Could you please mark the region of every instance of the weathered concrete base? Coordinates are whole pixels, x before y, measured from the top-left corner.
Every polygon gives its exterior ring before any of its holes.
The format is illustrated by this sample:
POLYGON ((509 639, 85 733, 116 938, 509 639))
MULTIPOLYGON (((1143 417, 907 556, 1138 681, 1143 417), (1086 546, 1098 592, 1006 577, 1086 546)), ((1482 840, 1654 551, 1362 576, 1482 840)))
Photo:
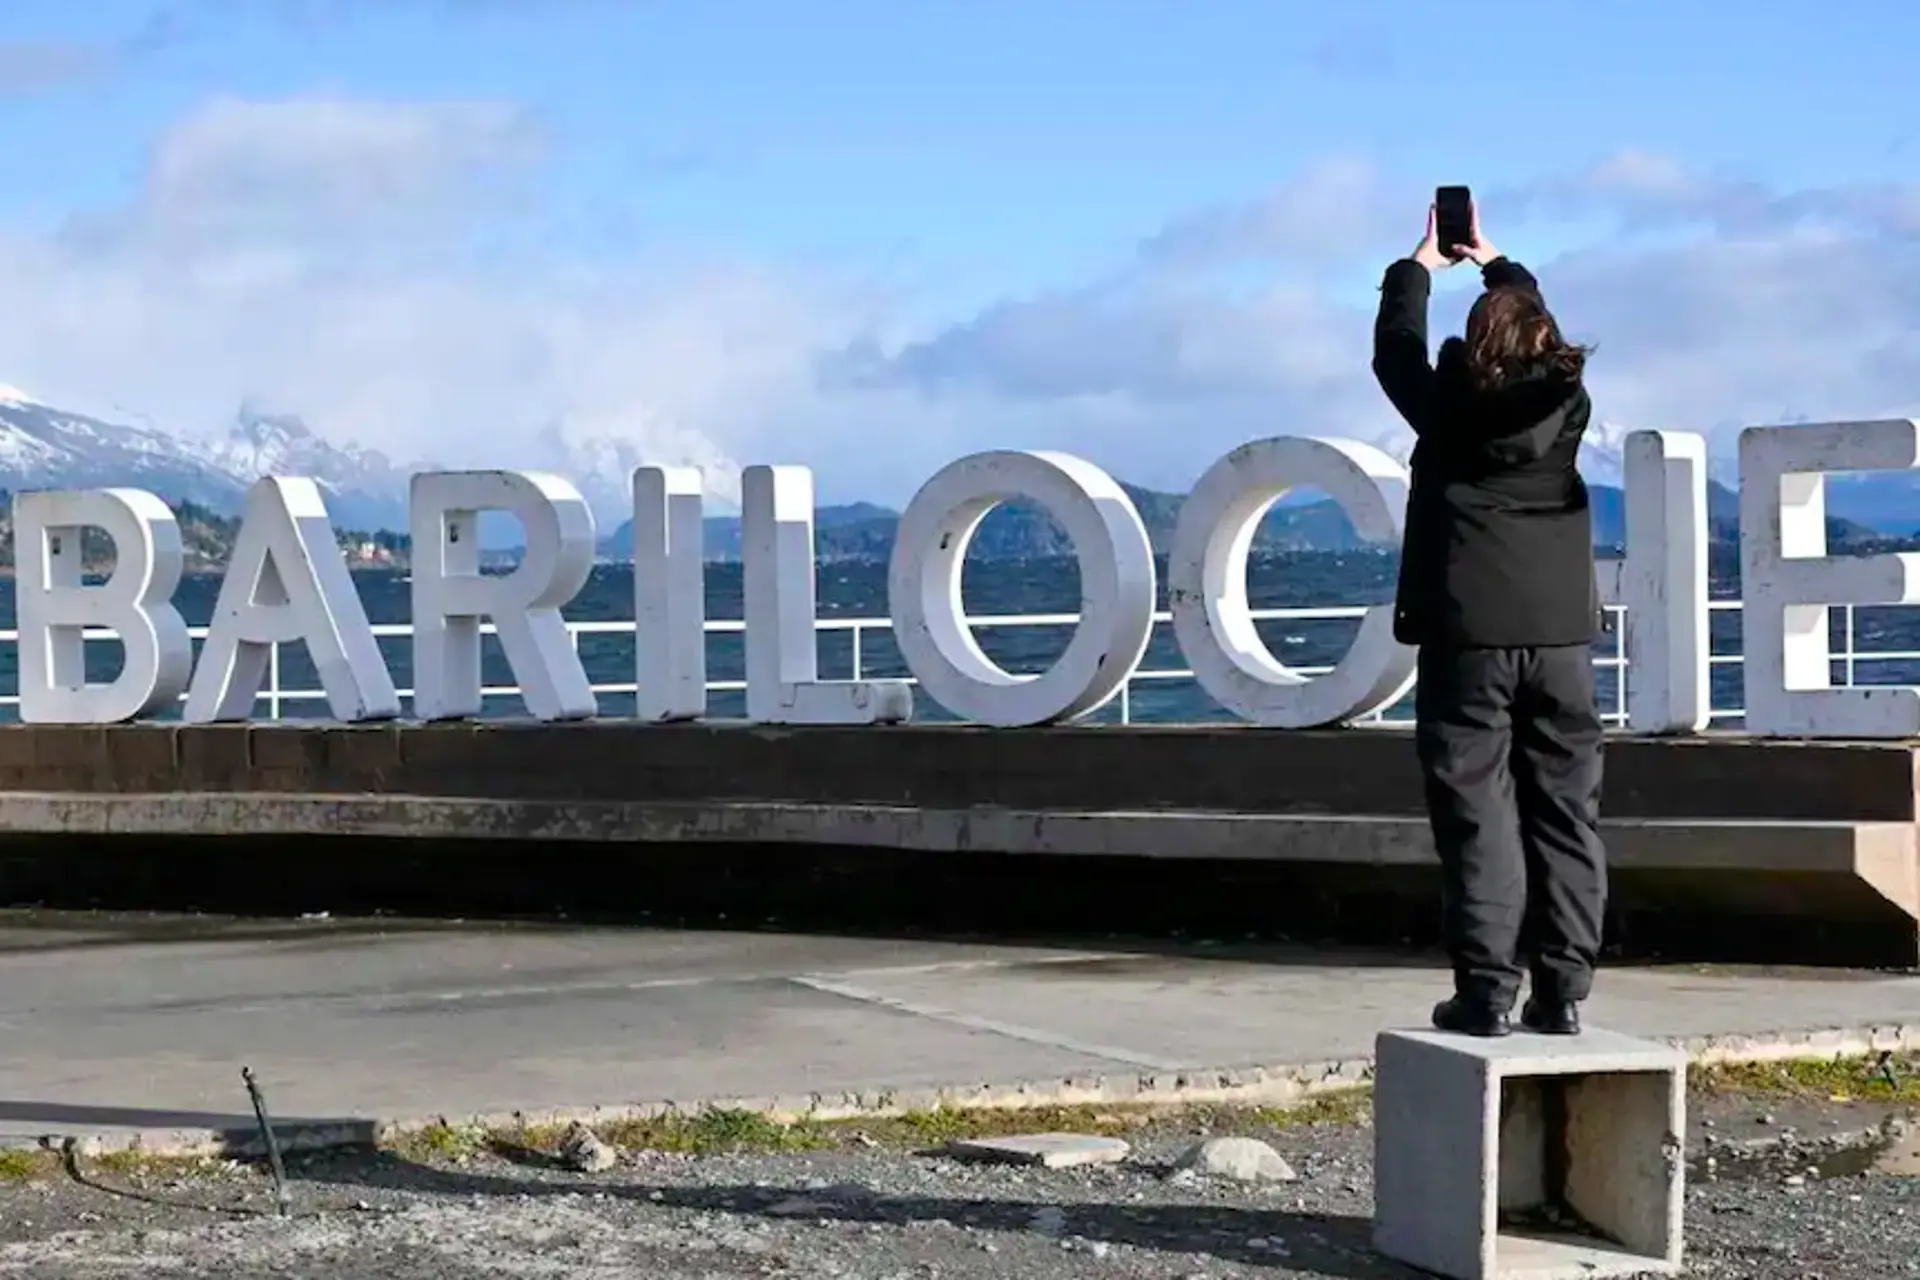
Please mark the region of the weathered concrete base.
MULTIPOLYGON (((544 724, 506 721, 353 725, 289 721, 246 725, 0 726, 0 791, 131 793, 261 792, 291 794, 454 796, 562 801, 617 800, 654 802, 785 801, 796 803, 1089 812, 1144 809, 1170 812, 1421 815, 1425 809, 1410 734, 1394 729, 1271 731, 1232 725, 992 729, 959 725, 774 727, 724 724, 649 725, 626 721, 544 724)), ((1858 822, 1915 821, 1915 745, 1903 742, 1793 742, 1708 733, 1692 738, 1608 737, 1602 811, 1614 818, 1707 818, 1858 822)))
MULTIPOLYGON (((376 911, 741 923, 775 916, 788 925, 887 930, 1108 931, 1426 943, 1435 937, 1434 864, 1410 742, 1398 731, 1267 732, 1237 727, 1080 728, 998 731, 961 726, 792 728, 508 723, 349 726, 299 722, 266 725, 2 726, 0 747, 0 902, 157 909, 376 911)), ((1634 956, 1920 966, 1920 866, 1911 744, 1783 743, 1712 735, 1687 740, 1610 739, 1603 813, 1614 877, 1609 941, 1634 956)))
POLYGON ((1375 1245, 1387 1256, 1455 1280, 1552 1279, 1677 1273, 1682 1255, 1686 1056, 1670 1047, 1591 1029, 1577 1039, 1523 1035, 1494 1041, 1427 1031, 1388 1031, 1377 1040, 1375 1094, 1375 1245))

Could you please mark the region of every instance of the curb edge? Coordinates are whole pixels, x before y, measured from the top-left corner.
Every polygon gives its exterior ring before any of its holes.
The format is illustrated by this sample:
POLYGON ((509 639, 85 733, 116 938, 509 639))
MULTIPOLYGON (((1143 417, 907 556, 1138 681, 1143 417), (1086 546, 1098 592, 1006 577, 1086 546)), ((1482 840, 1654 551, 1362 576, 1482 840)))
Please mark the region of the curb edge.
MULTIPOLYGON (((273 1128, 283 1152, 305 1152, 373 1146, 435 1127, 492 1130, 625 1122, 713 1110, 740 1110, 778 1121, 878 1118, 934 1109, 1008 1109, 1099 1104, 1288 1104, 1322 1093, 1365 1085, 1374 1074, 1371 1057, 1357 1057, 1257 1066, 1044 1078, 1011 1083, 868 1089, 759 1097, 727 1097, 406 1118, 275 1121, 273 1128)), ((1652 1038, 1681 1049, 1695 1066, 1861 1057, 1884 1052, 1920 1052, 1920 1022, 1761 1033, 1730 1033, 1652 1038)), ((57 1134, 0 1142, 0 1149, 69 1150, 83 1157, 128 1153, 157 1158, 252 1158, 265 1154, 256 1127, 120 1129, 110 1133, 57 1134)))

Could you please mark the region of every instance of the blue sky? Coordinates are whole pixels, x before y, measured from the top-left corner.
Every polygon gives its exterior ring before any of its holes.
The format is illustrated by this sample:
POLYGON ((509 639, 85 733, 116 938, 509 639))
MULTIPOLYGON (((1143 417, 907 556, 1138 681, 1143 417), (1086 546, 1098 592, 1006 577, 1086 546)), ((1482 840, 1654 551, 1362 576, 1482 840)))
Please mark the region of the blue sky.
MULTIPOLYGON (((823 498, 902 500, 933 467, 973 447, 1068 447, 1128 478, 1173 488, 1239 441, 1284 430, 1390 439, 1398 429, 1366 373, 1365 326, 1380 268, 1416 240, 1435 183, 1471 182, 1496 242, 1537 268, 1570 330, 1601 343, 1593 376, 1601 416, 1618 425, 1708 429, 1723 445, 1743 422, 1914 412, 1920 407, 1920 195, 1905 177, 1920 153, 1906 61, 1920 40, 1920 10, 1891 0, 1828 6, 1615 0, 1605 8, 1489 0, 1313 6, 1282 1, 714 0, 86 0, 10 0, 0 11, 0 127, 13 180, 0 189, 0 379, 54 403, 144 418, 186 433, 219 430, 247 398, 408 462, 551 465, 609 458, 814 464, 823 498)), ((1438 318, 1456 320, 1465 298, 1454 280, 1438 318)))

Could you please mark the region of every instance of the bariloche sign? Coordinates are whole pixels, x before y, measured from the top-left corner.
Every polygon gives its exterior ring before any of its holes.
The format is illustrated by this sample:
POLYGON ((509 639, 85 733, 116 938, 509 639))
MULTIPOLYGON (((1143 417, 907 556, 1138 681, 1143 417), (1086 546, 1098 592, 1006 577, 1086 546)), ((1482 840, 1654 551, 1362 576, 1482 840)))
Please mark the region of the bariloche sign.
MULTIPOLYGON (((35 723, 111 723, 151 716, 182 698, 188 722, 247 720, 276 644, 303 641, 314 658, 333 716, 345 722, 396 718, 401 704, 312 479, 270 476, 253 485, 198 664, 173 596, 184 566, 179 526, 160 498, 135 488, 21 493, 15 503, 21 719, 35 723), (127 656, 114 681, 88 683, 81 654, 88 627, 117 632, 127 656), (83 582, 80 533, 100 528, 116 545, 116 566, 104 584, 83 582)), ((1153 624, 1157 569, 1145 526, 1120 485, 1100 468, 1064 453, 1007 451, 975 454, 944 467, 921 488, 902 516, 888 578, 891 619, 907 666, 933 699, 962 718, 999 727, 1076 720, 1113 698, 1142 659, 1153 624), (1071 536, 1082 580, 1082 616, 1062 656, 1038 677, 1006 673, 975 643, 961 603, 961 567, 970 536, 995 504, 1018 498, 1045 507, 1071 536)), ((1748 428, 1739 441, 1747 731, 1793 737, 1896 738, 1920 736, 1920 689, 1829 687, 1828 605, 1920 603, 1920 555, 1826 556, 1825 473, 1920 467, 1920 422, 1896 420, 1748 428)), ((532 716, 551 721, 593 718, 598 704, 560 613, 588 579, 596 547, 592 513, 572 483, 546 472, 475 471, 418 473, 411 481, 413 711, 424 721, 474 717, 481 710, 480 631, 491 620, 532 716), (525 527, 526 553, 509 574, 481 575, 476 532, 480 511, 510 511, 525 527)), ((1309 678, 1276 659, 1257 636, 1246 592, 1246 560, 1260 517, 1291 489, 1314 486, 1340 502, 1364 538, 1393 542, 1402 534, 1408 472, 1375 446, 1344 440, 1280 437, 1248 443, 1216 461, 1182 504, 1166 570, 1174 632, 1198 682, 1224 706, 1255 725, 1298 728, 1346 723, 1399 700, 1413 682, 1415 653, 1393 639, 1390 607, 1369 609, 1347 654, 1330 673, 1309 678)), ((1599 563, 1602 598, 1627 607, 1628 726, 1642 733, 1686 733, 1706 726, 1708 707, 1706 451, 1698 434, 1642 430, 1625 441, 1626 556, 1599 563)), ((899 680, 820 681, 816 664, 813 476, 803 467, 750 466, 742 478, 747 717, 770 724, 904 722, 911 714, 910 686, 899 680)), ((701 475, 693 468, 645 466, 632 474, 637 717, 659 723, 706 715, 701 475)))

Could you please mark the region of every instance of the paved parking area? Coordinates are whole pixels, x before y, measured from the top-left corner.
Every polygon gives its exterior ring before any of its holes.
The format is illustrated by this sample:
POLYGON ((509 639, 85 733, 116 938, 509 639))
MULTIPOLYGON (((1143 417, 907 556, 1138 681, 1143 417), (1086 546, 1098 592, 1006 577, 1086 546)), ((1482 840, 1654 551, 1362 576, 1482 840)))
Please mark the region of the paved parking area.
MULTIPOLYGON (((0 1140, 48 1134, 244 1127, 252 1123, 239 1069, 249 1064, 265 1085, 277 1118, 419 1119, 670 1101, 983 1085, 1364 1057, 1382 1027, 1422 1023, 1447 978, 1430 960, 1314 952, 1151 951, 734 933, 330 921, 268 922, 12 917, 0 922, 0 1140)), ((1605 973, 1588 1020, 1623 1032, 1670 1037, 1920 1024, 1920 978, 1888 974, 1681 968, 1626 968, 1605 973)))

